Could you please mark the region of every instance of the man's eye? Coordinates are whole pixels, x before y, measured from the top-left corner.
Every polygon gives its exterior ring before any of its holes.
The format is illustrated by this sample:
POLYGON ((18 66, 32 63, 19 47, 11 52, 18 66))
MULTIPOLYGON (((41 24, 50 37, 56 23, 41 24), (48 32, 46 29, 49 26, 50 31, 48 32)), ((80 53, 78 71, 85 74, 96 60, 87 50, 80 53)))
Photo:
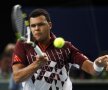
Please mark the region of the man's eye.
POLYGON ((45 25, 45 23, 44 23, 40 23, 36 25, 41 26, 45 25))
POLYGON ((29 26, 33 27, 40 26, 44 26, 46 24, 44 23, 40 23, 36 24, 32 24, 29 26))
POLYGON ((32 27, 36 27, 36 24, 31 24, 33 25, 29 25, 32 27))

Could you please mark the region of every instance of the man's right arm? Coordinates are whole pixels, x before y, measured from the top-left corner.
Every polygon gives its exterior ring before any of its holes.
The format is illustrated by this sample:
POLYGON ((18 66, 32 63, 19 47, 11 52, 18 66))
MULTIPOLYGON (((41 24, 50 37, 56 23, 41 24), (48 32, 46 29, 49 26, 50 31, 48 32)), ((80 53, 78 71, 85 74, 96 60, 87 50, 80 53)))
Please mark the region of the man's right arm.
POLYGON ((35 72, 37 68, 36 63, 36 61, 33 62, 33 63, 26 67, 22 64, 18 63, 20 64, 14 64, 12 68, 13 68, 13 74, 15 82, 17 83, 21 82, 25 80, 31 76, 32 76, 34 72, 35 72))
POLYGON ((21 63, 15 64, 12 66, 14 79, 16 83, 22 82, 29 78, 41 67, 46 64, 47 60, 48 60, 47 56, 43 56, 41 57, 37 56, 36 60, 32 63, 26 67, 22 64, 21 63))

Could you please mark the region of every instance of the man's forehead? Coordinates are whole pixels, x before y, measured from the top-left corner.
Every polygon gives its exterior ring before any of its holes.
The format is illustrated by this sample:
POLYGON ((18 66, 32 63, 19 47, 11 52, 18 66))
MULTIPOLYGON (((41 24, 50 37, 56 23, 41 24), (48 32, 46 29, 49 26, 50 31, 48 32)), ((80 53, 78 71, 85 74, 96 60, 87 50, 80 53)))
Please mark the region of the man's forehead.
POLYGON ((45 17, 37 17, 33 18, 30 18, 30 23, 41 23, 42 22, 46 23, 47 21, 45 17))

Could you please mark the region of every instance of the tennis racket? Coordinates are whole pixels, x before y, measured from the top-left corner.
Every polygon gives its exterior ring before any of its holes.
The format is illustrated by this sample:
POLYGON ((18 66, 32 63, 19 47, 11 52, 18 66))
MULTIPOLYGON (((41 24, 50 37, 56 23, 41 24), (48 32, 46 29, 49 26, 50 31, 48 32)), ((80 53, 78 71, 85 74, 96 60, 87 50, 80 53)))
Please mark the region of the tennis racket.
POLYGON ((15 5, 14 7, 13 5, 12 16, 11 14, 12 18, 12 25, 14 30, 16 34, 17 39, 23 40, 26 41, 27 44, 31 44, 34 48, 35 51, 38 55, 43 56, 43 52, 41 50, 38 45, 37 45, 33 42, 32 42, 30 37, 31 37, 30 33, 31 34, 28 21, 25 20, 25 16, 26 16, 22 11, 21 5, 15 5))

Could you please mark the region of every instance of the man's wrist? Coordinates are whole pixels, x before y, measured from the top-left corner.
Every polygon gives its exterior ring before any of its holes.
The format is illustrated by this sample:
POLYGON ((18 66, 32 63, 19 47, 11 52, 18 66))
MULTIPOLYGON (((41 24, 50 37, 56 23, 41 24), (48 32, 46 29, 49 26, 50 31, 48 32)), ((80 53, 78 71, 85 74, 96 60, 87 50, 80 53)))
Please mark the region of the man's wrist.
POLYGON ((93 62, 93 66, 95 71, 98 72, 102 72, 104 68, 105 67, 101 67, 97 66, 95 62, 93 62))

